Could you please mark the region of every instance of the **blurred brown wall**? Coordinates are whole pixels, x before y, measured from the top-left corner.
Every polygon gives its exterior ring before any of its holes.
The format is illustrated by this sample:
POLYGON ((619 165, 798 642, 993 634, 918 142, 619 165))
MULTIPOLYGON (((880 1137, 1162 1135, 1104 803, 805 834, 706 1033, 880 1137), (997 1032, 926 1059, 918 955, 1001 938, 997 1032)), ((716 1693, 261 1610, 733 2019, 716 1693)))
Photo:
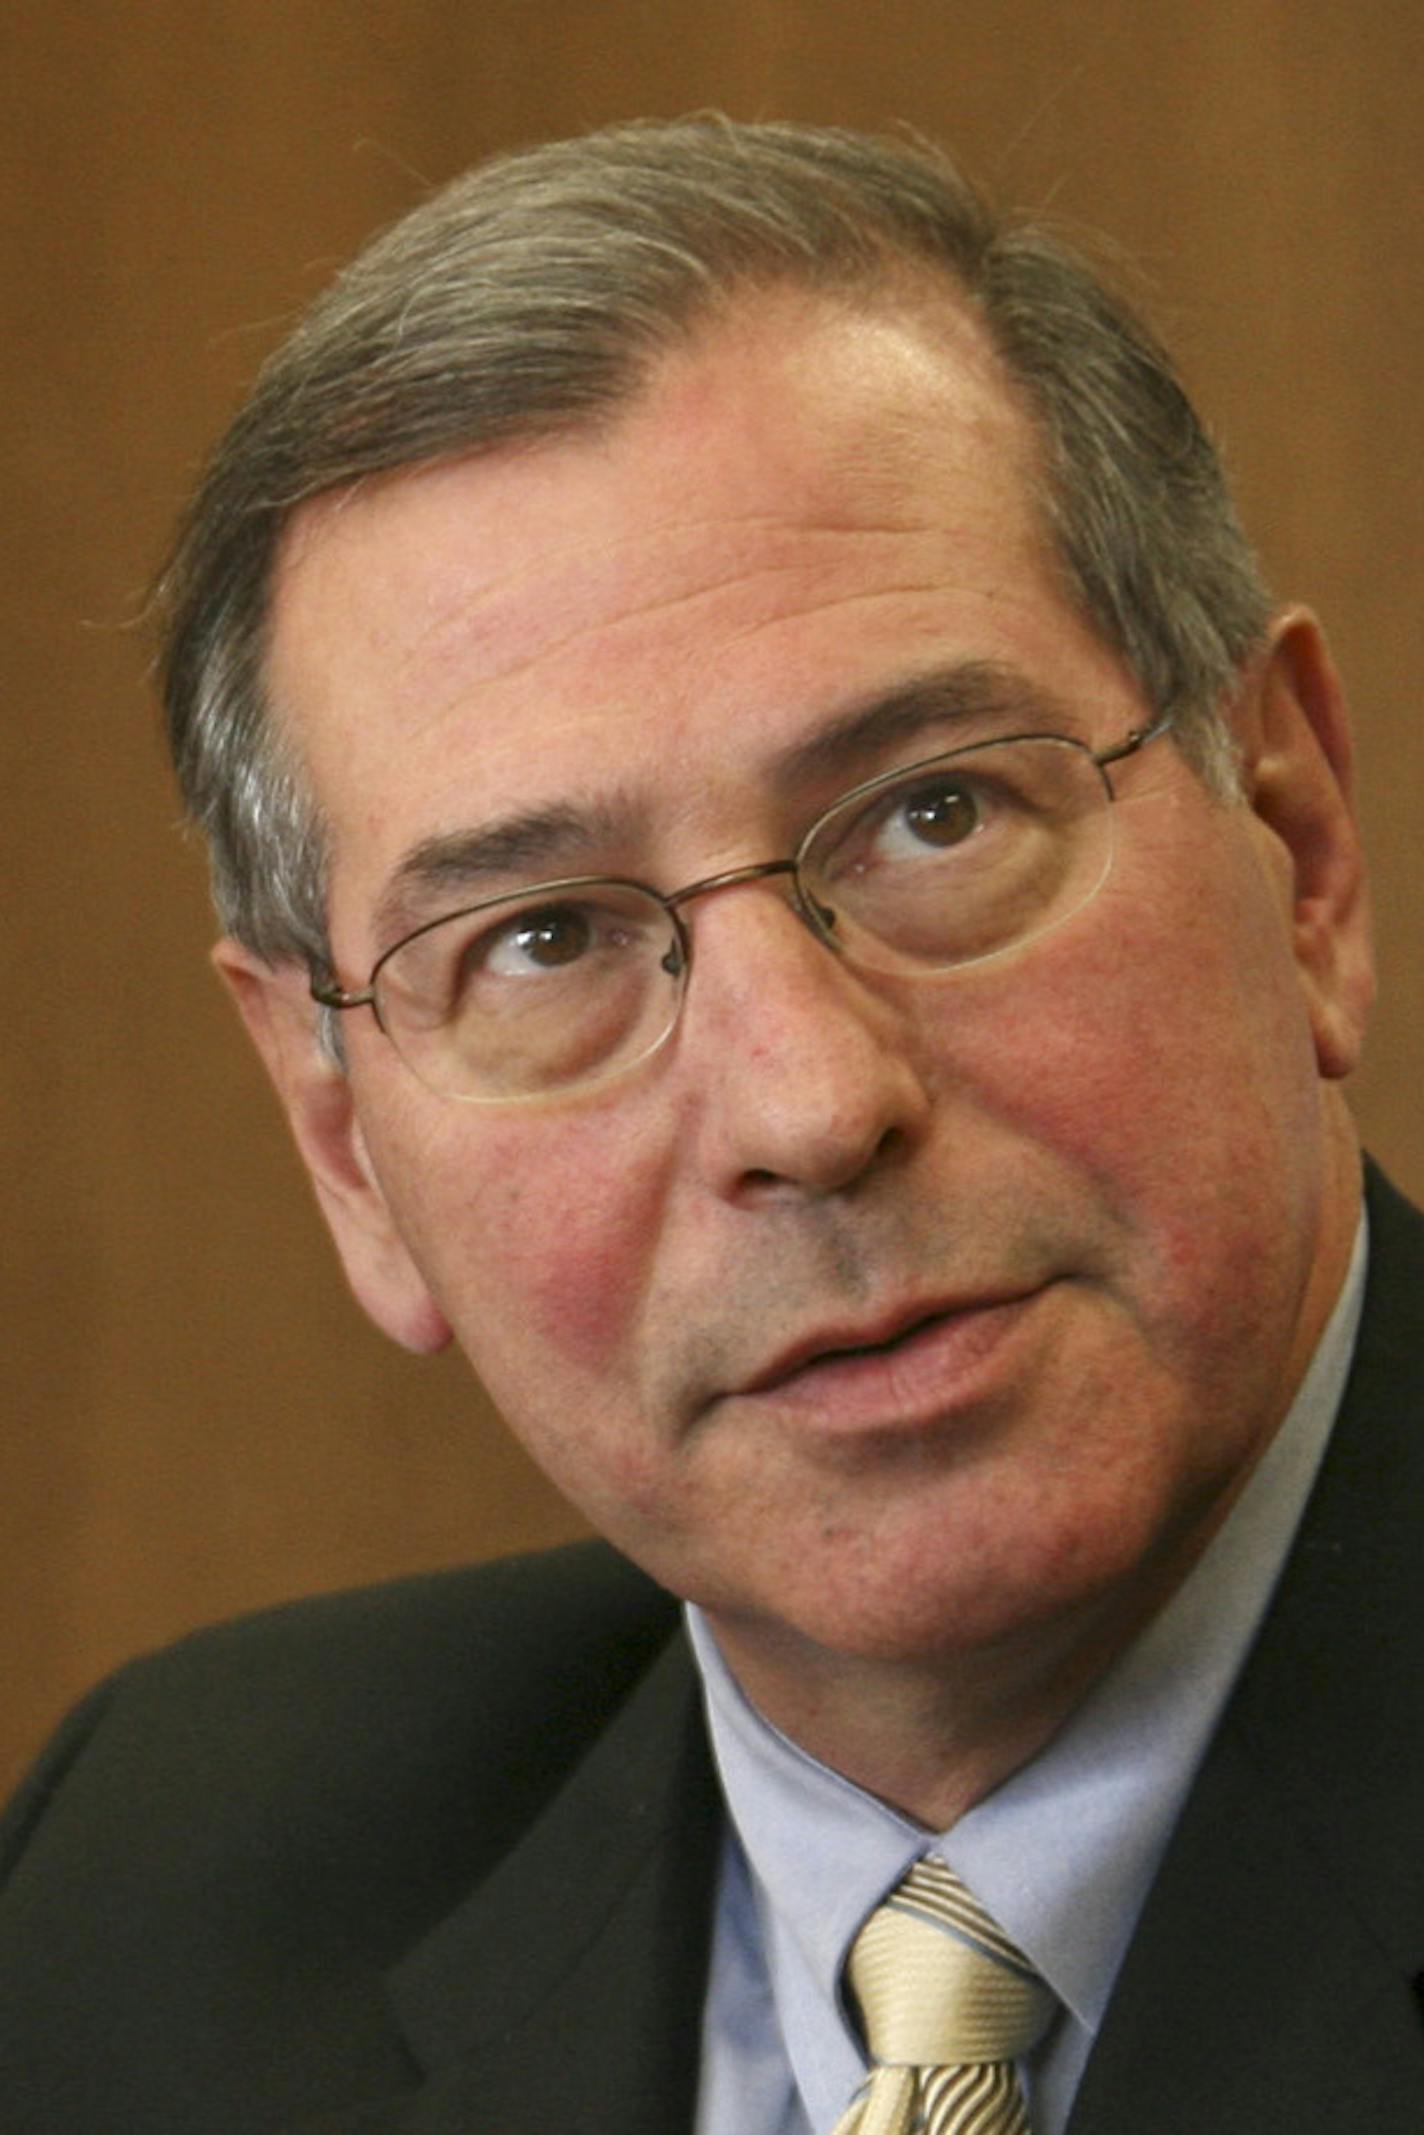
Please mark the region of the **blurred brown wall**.
POLYGON ((487 150, 625 115, 701 107, 879 125, 902 118, 947 141, 997 190, 1113 232, 1146 267, 1156 309, 1227 446, 1278 588, 1313 600, 1329 622, 1360 716, 1364 816, 1377 860, 1384 1003, 1357 1099, 1369 1139, 1406 1185, 1424 1194, 1424 993, 1419 958, 1424 776, 1421 453, 1424 10, 1410 0, 834 0, 107 0, 10 0, 0 24, 6 247, 5 421, 3 807, 4 1454, 0 1483, 0 1782, 95 1672, 137 1647, 253 1602, 548 1539, 575 1526, 501 1434, 457 1362, 417 1364, 383 1345, 348 1302, 270 1101, 203 960, 210 931, 199 859, 179 838, 145 678, 140 595, 197 456, 286 319, 372 227, 487 150))

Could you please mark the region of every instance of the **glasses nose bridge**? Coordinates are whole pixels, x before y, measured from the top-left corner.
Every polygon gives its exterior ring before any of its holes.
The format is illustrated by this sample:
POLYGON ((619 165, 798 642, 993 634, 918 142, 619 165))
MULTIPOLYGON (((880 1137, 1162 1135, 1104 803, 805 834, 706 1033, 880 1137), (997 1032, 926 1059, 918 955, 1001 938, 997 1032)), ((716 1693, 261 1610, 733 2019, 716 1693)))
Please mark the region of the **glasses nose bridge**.
POLYGON ((834 915, 822 908, 809 891, 802 875, 800 857, 789 857, 742 865, 701 879, 661 898, 679 933, 682 959, 691 962, 691 941, 680 907, 694 900, 727 889, 783 876, 790 878, 792 890, 791 908, 824 947, 837 948, 832 935, 834 915))
POLYGON ((663 903, 670 912, 679 913, 684 905, 696 899, 747 883, 766 880, 780 875, 791 876, 798 906, 804 903, 798 865, 795 859, 784 858, 744 865, 703 878, 664 897, 663 903))
POLYGON ((662 897, 661 901, 678 931, 679 947, 671 954, 684 971, 690 966, 692 945, 681 908, 694 900, 735 887, 782 877, 790 878, 793 894, 791 907, 813 934, 824 941, 823 916, 809 898, 802 879, 799 862, 794 856, 747 864, 713 874, 662 897))
POLYGON ((805 891, 801 882, 801 868, 795 860, 752 860, 747 867, 728 867, 715 875, 702 875, 700 882, 693 882, 661 900, 665 908, 681 923, 681 906, 688 905, 697 897, 710 897, 720 890, 733 890, 745 882, 771 882, 773 875, 790 875, 796 910, 803 918, 810 918, 805 891))

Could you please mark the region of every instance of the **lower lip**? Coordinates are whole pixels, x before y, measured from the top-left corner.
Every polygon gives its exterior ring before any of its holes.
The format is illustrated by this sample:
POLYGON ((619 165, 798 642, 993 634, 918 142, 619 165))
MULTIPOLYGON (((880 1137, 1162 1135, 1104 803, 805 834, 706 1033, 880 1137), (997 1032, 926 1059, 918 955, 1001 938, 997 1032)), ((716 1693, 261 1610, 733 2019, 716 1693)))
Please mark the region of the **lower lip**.
POLYGON ((1025 1335, 1043 1290, 934 1319, 898 1343, 871 1351, 833 1354, 744 1399, 829 1437, 916 1436, 955 1420, 1001 1393, 1012 1366, 1011 1352, 1025 1335))

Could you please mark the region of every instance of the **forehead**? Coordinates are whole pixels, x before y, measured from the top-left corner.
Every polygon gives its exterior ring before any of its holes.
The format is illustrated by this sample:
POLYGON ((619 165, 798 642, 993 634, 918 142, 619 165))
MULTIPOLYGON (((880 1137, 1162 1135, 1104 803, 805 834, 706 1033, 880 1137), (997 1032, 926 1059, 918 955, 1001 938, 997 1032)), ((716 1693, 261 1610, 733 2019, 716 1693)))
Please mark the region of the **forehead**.
POLYGON ((950 303, 871 313, 782 296, 752 303, 661 364, 640 397, 598 433, 400 475, 307 507, 290 529, 277 572, 270 671, 273 701, 306 768, 332 839, 333 919, 368 908, 404 849, 511 810, 572 805, 654 810, 675 781, 680 810, 696 790, 710 816, 765 757, 874 690, 961 659, 1021 665, 1056 686, 1065 648, 1105 669, 1109 658, 1074 620, 1058 590, 1031 500, 1033 439, 976 324, 950 303))

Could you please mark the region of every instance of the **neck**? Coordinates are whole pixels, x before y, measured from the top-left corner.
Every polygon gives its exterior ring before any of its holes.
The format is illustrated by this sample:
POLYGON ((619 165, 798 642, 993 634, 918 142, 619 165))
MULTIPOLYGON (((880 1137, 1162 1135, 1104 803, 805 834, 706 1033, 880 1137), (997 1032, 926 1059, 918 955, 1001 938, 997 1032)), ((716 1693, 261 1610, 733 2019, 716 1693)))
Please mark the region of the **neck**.
POLYGON ((1084 1612, 1083 1618, 1007 1638, 971 1653, 889 1660, 826 1652, 794 1635, 768 1643, 763 1629, 708 1612, 724 1657, 747 1697, 772 1724, 820 1762, 930 1829, 943 1831, 1042 1750, 1171 1590, 1141 1597, 1132 1623, 1124 1625, 1119 1608, 1084 1612))

